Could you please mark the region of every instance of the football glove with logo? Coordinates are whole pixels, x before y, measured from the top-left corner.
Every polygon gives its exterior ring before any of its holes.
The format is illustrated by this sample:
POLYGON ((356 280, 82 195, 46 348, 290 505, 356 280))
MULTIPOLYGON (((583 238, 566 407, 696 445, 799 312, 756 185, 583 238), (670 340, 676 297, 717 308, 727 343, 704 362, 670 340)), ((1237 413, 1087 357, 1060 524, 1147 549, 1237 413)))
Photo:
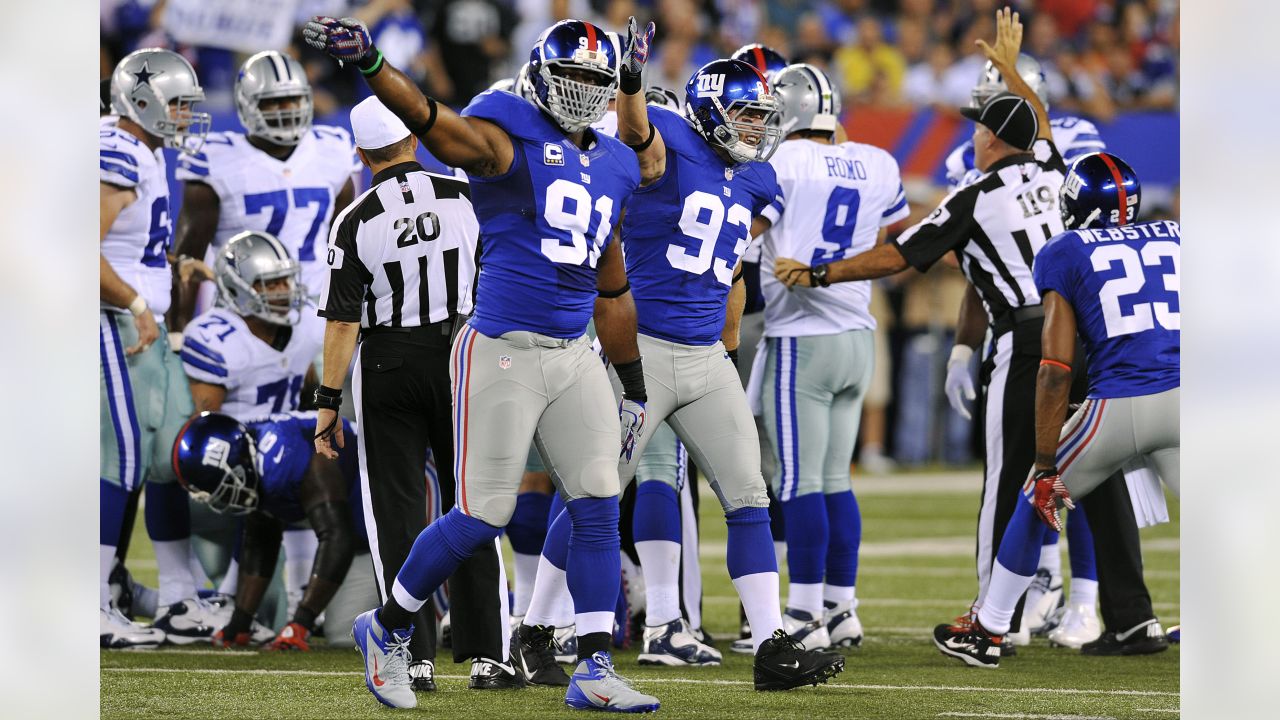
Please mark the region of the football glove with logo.
POLYGON ((625 457, 627 461, 631 460, 638 440, 643 434, 645 419, 645 402, 624 398, 619 407, 619 414, 621 426, 621 451, 620 456, 625 457))
POLYGON ((304 41, 310 46, 327 54, 340 62, 351 62, 363 67, 363 61, 375 60, 378 55, 367 27, 363 22, 351 17, 339 19, 326 16, 315 16, 304 25, 303 32, 304 41))
POLYGON ((1064 506, 1069 509, 1075 509, 1074 504, 1056 468, 1045 470, 1037 470, 1025 489, 1024 493, 1032 504, 1038 517, 1047 525, 1058 532, 1062 532, 1063 528, 1058 511, 1060 507, 1064 506))
POLYGON ((652 40, 655 33, 655 24, 650 21, 642 34, 637 31, 638 23, 635 17, 631 16, 628 22, 627 34, 620 67, 620 83, 623 93, 634 94, 642 89, 641 75, 650 53, 652 40))

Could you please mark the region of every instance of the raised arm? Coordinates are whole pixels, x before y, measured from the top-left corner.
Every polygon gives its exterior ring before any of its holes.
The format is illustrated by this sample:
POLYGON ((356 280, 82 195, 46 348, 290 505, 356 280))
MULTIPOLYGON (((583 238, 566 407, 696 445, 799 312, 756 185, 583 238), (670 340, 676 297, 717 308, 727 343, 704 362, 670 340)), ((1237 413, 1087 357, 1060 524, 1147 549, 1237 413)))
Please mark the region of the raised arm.
POLYGON ((1052 141, 1052 134, 1047 110, 1037 95, 1017 72, 1016 65, 1022 41, 1023 27, 1019 18, 1019 14, 1006 7, 996 11, 997 36, 995 48, 980 39, 975 42, 1000 73, 1010 91, 1028 101, 1035 112, 1039 128, 1037 138, 1052 141))
POLYGON ((644 65, 648 58, 651 43, 655 30, 655 24, 650 21, 643 34, 637 33, 637 19, 633 16, 629 19, 627 35, 620 64, 620 81, 616 105, 618 125, 618 138, 636 152, 641 172, 641 185, 648 185, 660 179, 665 172, 666 149, 661 135, 648 119, 642 76, 644 65))

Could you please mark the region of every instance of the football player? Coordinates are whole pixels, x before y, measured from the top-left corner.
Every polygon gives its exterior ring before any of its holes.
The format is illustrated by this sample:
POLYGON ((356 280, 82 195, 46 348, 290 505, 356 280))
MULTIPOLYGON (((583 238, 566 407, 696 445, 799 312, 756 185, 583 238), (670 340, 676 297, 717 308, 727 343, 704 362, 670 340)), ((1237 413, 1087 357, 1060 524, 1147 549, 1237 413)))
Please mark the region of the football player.
MULTIPOLYGON (((1058 507, 1083 497, 1134 458, 1145 460, 1176 495, 1179 491, 1180 303, 1180 228, 1174 221, 1133 222, 1141 203, 1137 174, 1119 158, 1106 152, 1084 155, 1071 166, 1060 192, 1060 208, 1067 231, 1052 238, 1035 258, 1033 276, 1046 308, 1036 392, 1036 465, 1023 490, 1028 502, 1019 502, 1001 541, 985 601, 968 631, 941 624, 935 631, 935 643, 942 652, 977 667, 997 667, 1016 604, 1032 580, 1043 535, 1061 529, 1058 507), (1078 332, 1088 360, 1089 395, 1081 407, 1067 419, 1067 403, 1078 332)), ((1155 617, 1124 628, 1110 628, 1099 640, 1083 645, 1084 654, 1125 655, 1161 652, 1169 645, 1155 617)))
MULTIPOLYGON (((765 425, 779 466, 772 487, 784 510, 790 590, 782 627, 808 649, 859 645, 863 635, 854 597, 862 518, 852 489, 849 468, 864 398, 872 377, 875 320, 869 311, 871 281, 789 291, 770 273, 762 277, 767 348, 762 391, 765 425)), ((773 88, 781 104, 781 126, 786 138, 771 160, 788 205, 764 237, 760 262, 771 268, 775 257, 805 257, 814 265, 846 258, 884 242, 888 227, 910 213, 896 160, 888 152, 874 146, 834 140, 841 105, 838 92, 821 69, 798 63, 775 74, 773 88)))
POLYGON ((589 129, 603 114, 617 84, 618 56, 602 29, 584 21, 563 20, 544 31, 530 53, 530 100, 500 90, 480 94, 460 115, 425 95, 373 47, 367 28, 357 20, 316 17, 304 27, 306 42, 359 70, 377 96, 401 118, 436 158, 467 173, 481 230, 480 276, 474 314, 455 342, 453 365, 458 505, 420 534, 385 606, 358 617, 353 630, 364 657, 367 687, 382 703, 395 707, 416 707, 407 672, 411 615, 475 548, 492 541, 511 517, 528 449, 535 436, 555 468, 572 522, 574 542, 567 559, 567 580, 574 603, 579 658, 564 701, 573 708, 619 711, 656 711, 659 701, 634 689, 614 671, 609 650, 620 572, 618 527, 618 429, 625 446, 644 434, 644 373, 635 339, 635 315, 618 242, 609 242, 620 214, 640 180, 635 155, 614 139, 589 129), (594 310, 598 334, 610 357, 617 358, 626 394, 621 408, 615 405, 607 376, 584 333, 594 310))
MULTIPOLYGON (((207 505, 216 512, 245 518, 235 603, 230 619, 211 639, 217 647, 251 646, 263 628, 253 620, 275 570, 286 524, 307 520, 319 538, 305 592, 291 619, 267 647, 274 650, 309 650, 308 640, 321 613, 327 611, 326 636, 337 642, 356 615, 377 602, 370 562, 363 563, 356 572, 367 577, 364 583, 355 583, 340 603, 329 605, 343 586, 357 548, 367 548, 361 513, 356 446, 351 442, 334 461, 315 453, 312 440, 315 423, 314 414, 299 413, 281 414, 246 424, 227 414, 204 412, 188 420, 175 441, 172 454, 174 472, 194 501, 207 505)), ((355 432, 345 418, 346 432, 355 432)))
POLYGON ((750 43, 739 48, 730 55, 730 59, 743 61, 755 68, 772 85, 778 72, 790 64, 788 60, 780 53, 769 47, 760 43, 750 43))
MULTIPOLYGON (((301 265, 301 282, 309 296, 318 297, 326 270, 323 251, 331 221, 354 197, 353 174, 362 171, 348 131, 337 126, 313 125, 312 89, 300 62, 277 51, 264 51, 251 56, 242 66, 233 89, 237 112, 244 130, 210 133, 201 152, 181 157, 174 176, 184 182, 183 201, 177 224, 176 247, 179 256, 209 259, 235 234, 250 230, 265 232, 277 238, 301 265)), ((180 331, 196 312, 196 294, 183 287, 174 321, 180 331)))
POLYGON ((209 116, 193 109, 205 97, 192 66, 176 52, 143 48, 123 58, 110 76, 112 115, 100 121, 100 349, 101 371, 100 400, 101 450, 100 489, 100 638, 103 648, 153 647, 165 639, 188 643, 206 633, 215 608, 196 598, 195 580, 190 569, 190 524, 186 495, 172 477, 166 455, 177 430, 191 413, 191 399, 179 360, 159 338, 164 337, 163 316, 169 306, 172 275, 166 252, 170 243, 169 199, 163 146, 193 152, 208 130, 209 116), (146 524, 155 549, 160 581, 158 601, 162 608, 154 629, 149 630, 129 621, 111 605, 109 579, 131 492, 138 490, 147 481, 146 524))

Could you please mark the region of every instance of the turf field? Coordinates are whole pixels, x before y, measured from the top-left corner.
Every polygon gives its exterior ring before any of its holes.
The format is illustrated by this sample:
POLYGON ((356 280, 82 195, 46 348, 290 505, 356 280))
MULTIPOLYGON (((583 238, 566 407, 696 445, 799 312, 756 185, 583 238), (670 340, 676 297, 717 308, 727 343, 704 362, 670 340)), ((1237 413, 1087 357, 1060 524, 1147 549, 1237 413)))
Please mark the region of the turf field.
MULTIPOLYGON (((849 652, 845 671, 827 685, 781 693, 754 693, 749 658, 728 652, 728 642, 719 642, 727 663, 721 668, 680 670, 639 668, 633 650, 616 653, 618 670, 661 699, 667 717, 754 718, 1154 718, 1179 715, 1179 647, 1155 656, 1135 658, 1087 658, 1037 639, 993 671, 967 667, 938 653, 929 638, 932 626, 965 610, 972 592, 972 533, 977 511, 977 472, 958 474, 906 474, 880 479, 854 479, 865 524, 858 586, 859 614, 868 635, 862 647, 849 652)), ((183 648, 101 654, 101 709, 103 718, 386 718, 388 714, 364 688, 357 652, 319 648, 305 656, 183 648)), ((535 718, 571 716, 560 689, 542 688, 486 693, 466 690, 468 666, 441 662, 437 669, 440 692, 420 697, 418 710, 398 712, 449 718, 535 718)), ((737 601, 724 567, 724 522, 708 490, 703 495, 705 626, 716 638, 736 637, 737 601)), ((1164 626, 1179 622, 1179 508, 1171 501, 1172 523, 1143 531, 1147 581, 1164 626)), ((130 564, 141 581, 155 583, 149 545, 139 530, 130 564)))

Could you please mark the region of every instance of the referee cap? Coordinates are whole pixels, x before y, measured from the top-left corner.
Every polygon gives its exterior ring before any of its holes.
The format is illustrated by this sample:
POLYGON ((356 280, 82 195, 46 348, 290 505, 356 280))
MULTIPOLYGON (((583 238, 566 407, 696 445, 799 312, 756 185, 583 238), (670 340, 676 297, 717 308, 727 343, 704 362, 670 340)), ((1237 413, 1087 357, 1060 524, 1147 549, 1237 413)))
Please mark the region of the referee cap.
POLYGON ((410 132, 401 120, 381 103, 376 96, 370 96, 358 104, 351 110, 350 117, 355 143, 358 148, 367 150, 387 147, 409 136, 410 132))
POLYGON ((1003 92, 994 96, 979 108, 967 107, 959 109, 962 115, 989 128, 996 136, 1013 147, 1023 150, 1030 150, 1039 132, 1038 121, 1034 110, 1028 101, 1013 93, 1003 92))

